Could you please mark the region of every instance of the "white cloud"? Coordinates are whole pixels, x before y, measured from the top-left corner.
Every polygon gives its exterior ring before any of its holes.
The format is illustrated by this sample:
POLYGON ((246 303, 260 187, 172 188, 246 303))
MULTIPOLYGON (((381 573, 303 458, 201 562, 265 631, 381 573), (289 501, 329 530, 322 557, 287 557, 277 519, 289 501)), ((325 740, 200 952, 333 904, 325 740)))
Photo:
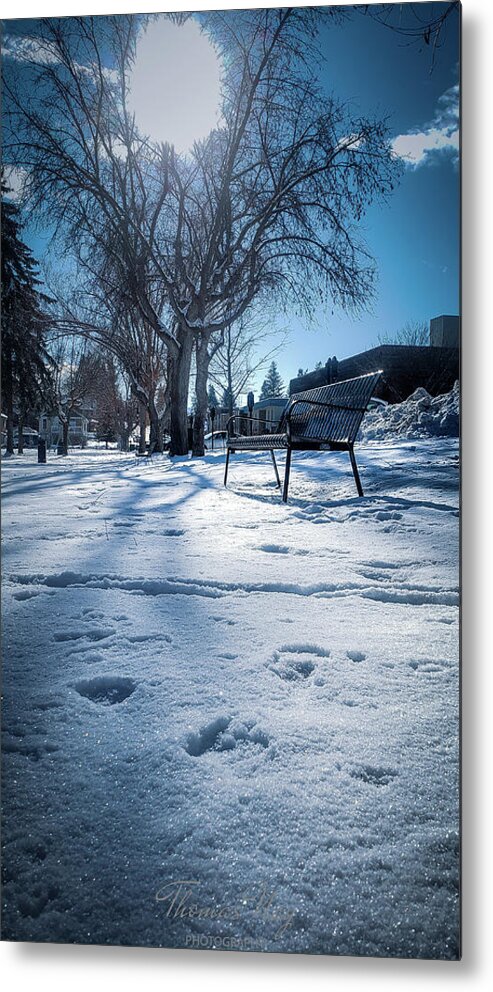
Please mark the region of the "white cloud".
POLYGON ((10 166, 6 165, 4 168, 4 180, 9 190, 7 198, 15 202, 19 202, 22 198, 24 191, 24 185, 28 175, 27 170, 21 167, 10 166))
POLYGON ((6 37, 3 44, 3 56, 13 58, 17 61, 24 62, 34 62, 38 64, 55 64, 60 61, 59 56, 54 49, 48 42, 40 38, 26 36, 20 37, 6 37))
POLYGON ((438 154, 448 154, 455 165, 458 161, 459 143, 459 85, 456 84, 445 92, 439 99, 436 113, 432 121, 420 130, 414 130, 405 134, 398 135, 392 142, 393 153, 403 160, 405 164, 413 168, 433 162, 438 154))
MULTIPOLYGON (((24 64, 49 65, 62 65, 60 53, 55 46, 45 39, 28 36, 21 37, 7 37, 4 41, 2 48, 2 57, 9 57, 24 64)), ((90 64, 84 65, 74 61, 74 68, 80 74, 90 75, 93 70, 99 71, 99 67, 90 64)), ((103 65, 102 72, 109 83, 118 83, 118 75, 116 70, 103 65)))

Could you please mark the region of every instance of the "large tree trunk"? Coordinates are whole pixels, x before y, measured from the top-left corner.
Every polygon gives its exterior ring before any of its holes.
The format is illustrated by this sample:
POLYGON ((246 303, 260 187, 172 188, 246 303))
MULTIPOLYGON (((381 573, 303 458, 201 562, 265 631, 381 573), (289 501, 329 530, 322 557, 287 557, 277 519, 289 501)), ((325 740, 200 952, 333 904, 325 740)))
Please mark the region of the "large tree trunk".
POLYGON ((7 421, 6 454, 10 455, 14 455, 13 413, 12 404, 9 413, 9 408, 7 404, 7 421))
POLYGON ((232 417, 234 412, 234 399, 233 390, 232 379, 230 374, 228 374, 228 411, 229 417, 232 417))
POLYGON ((150 454, 156 451, 156 452, 163 453, 163 441, 160 417, 159 415, 152 395, 149 400, 150 435, 150 454))
POLYGON ((145 454, 146 450, 146 406, 141 402, 139 402, 139 454, 145 454))
POLYGON ((234 412, 233 378, 231 348, 231 330, 229 327, 228 332, 227 368, 228 408, 229 417, 232 417, 234 412))
POLYGON ((182 330, 178 336, 181 347, 177 354, 172 360, 170 398, 170 411, 171 415, 170 432, 171 439, 170 448, 170 455, 186 455, 188 451, 188 426, 187 407, 193 339, 192 334, 187 330, 182 330))
POLYGON ((204 445, 204 428, 208 407, 207 381, 209 370, 209 356, 208 347, 210 334, 201 333, 197 338, 196 345, 196 380, 195 384, 196 402, 193 430, 193 457, 203 456, 205 452, 204 445))

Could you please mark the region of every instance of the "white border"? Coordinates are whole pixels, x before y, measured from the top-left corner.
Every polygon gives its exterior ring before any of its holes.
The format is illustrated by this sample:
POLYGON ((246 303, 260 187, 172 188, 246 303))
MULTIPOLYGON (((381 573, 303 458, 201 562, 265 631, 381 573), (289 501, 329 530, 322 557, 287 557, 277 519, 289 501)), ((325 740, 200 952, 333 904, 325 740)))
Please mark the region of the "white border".
MULTIPOLYGON (((464 846, 463 959, 461 963, 201 952, 30 944, 1 944, 0 949, 2 971, 7 989, 64 992, 80 983, 96 991, 110 984, 120 992, 142 987, 160 992, 186 982, 201 992, 222 987, 238 992, 263 991, 297 992, 299 985, 326 992, 338 989, 403 992, 449 991, 461 983, 474 991, 490 988, 493 978, 491 929, 493 922, 491 906, 493 832, 487 816, 492 788, 491 761, 493 753, 491 738, 493 687, 489 615, 493 609, 487 583, 491 572, 491 497, 488 488, 492 458, 493 332, 493 266, 492 168, 493 152, 490 66, 493 58, 493 5, 491 0, 464 0, 463 9, 463 623, 463 836, 464 846)), ((2 17, 56 16, 60 14, 141 12, 222 7, 280 6, 271 0, 221 3, 192 0, 191 4, 132 0, 63 0, 3 0, 2 17)))

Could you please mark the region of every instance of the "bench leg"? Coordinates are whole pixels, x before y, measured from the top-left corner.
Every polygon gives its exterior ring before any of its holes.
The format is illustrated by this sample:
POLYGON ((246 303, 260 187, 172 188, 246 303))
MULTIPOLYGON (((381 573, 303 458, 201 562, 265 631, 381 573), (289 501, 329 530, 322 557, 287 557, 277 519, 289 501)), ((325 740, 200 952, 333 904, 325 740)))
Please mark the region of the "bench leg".
POLYGON ((224 486, 226 486, 227 482, 228 468, 229 466, 230 450, 228 446, 227 450, 224 479, 224 486))
POLYGON ((272 449, 270 449, 276 478, 277 482, 277 486, 280 488, 281 484, 275 457, 274 452, 272 449))
POLYGON ((291 448, 288 447, 286 454, 285 472, 284 479, 283 496, 282 498, 285 503, 287 502, 288 494, 289 481, 291 458, 291 448))
POLYGON ((359 496, 361 497, 364 495, 358 470, 352 444, 349 448, 349 453, 352 469, 358 492, 359 496))

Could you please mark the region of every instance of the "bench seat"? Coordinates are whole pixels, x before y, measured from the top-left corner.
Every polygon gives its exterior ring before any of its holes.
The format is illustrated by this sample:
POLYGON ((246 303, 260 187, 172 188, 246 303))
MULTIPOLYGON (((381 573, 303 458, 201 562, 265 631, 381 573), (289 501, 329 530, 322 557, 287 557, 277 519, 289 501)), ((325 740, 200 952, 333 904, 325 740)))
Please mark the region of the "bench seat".
POLYGON ((241 436, 231 438, 232 446, 236 450, 258 450, 256 451, 286 449, 288 446, 288 441, 287 434, 269 434, 263 435, 241 436))
POLYGON ((274 467, 277 483, 280 488, 280 479, 274 454, 274 450, 286 450, 286 462, 282 501, 287 502, 292 451, 329 450, 348 451, 358 494, 362 496, 363 492, 354 454, 354 444, 362 419, 382 373, 380 370, 372 373, 298 393, 291 397, 274 433, 238 435, 234 432, 235 415, 228 420, 227 430, 228 434, 224 486, 227 482, 230 454, 243 451, 270 451, 274 467))

